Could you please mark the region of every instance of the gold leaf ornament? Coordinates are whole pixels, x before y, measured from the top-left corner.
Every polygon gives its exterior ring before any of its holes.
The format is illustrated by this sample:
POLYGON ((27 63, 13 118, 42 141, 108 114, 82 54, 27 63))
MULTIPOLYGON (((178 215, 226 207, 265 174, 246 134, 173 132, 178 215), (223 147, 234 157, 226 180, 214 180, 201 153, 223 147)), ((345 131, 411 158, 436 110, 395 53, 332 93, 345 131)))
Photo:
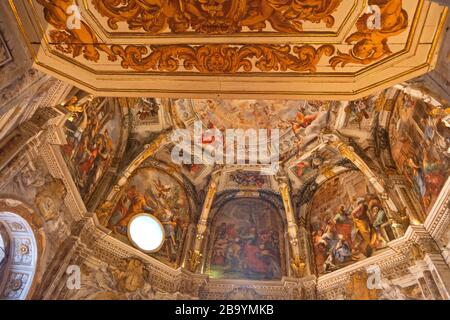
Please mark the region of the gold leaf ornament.
POLYGON ((332 15, 337 9, 343 0, 199 0, 195 1, 187 0, 92 0, 93 5, 98 12, 107 19, 108 26, 113 30, 118 30, 118 22, 125 22, 130 30, 137 30, 142 29, 148 33, 155 34, 166 32, 180 33, 191 32, 206 34, 229 34, 242 32, 242 27, 247 27, 251 30, 256 31, 268 30, 268 21, 275 32, 294 33, 302 32, 304 21, 319 23, 324 22, 327 27, 333 27, 335 19, 332 15))
POLYGON ((144 46, 129 46, 125 47, 114 45, 111 49, 113 53, 121 58, 123 68, 130 68, 141 72, 151 70, 170 72, 179 71, 181 66, 186 71, 195 70, 202 73, 226 73, 249 72, 257 69, 264 72, 279 71, 316 72, 317 65, 323 55, 330 56, 336 51, 332 45, 324 45, 316 49, 310 45, 299 46, 279 45, 254 45, 232 46, 223 44, 211 45, 190 46, 186 45, 172 45, 150 46, 150 50, 144 46))
POLYGON ((330 58, 330 63, 334 70, 339 64, 343 67, 350 63, 366 65, 379 60, 391 54, 392 52, 388 44, 388 39, 405 31, 408 26, 408 14, 402 7, 402 0, 390 0, 386 1, 372 0, 368 4, 379 6, 381 15, 380 19, 381 23, 381 28, 369 28, 368 23, 369 19, 373 14, 366 13, 359 18, 356 25, 358 31, 347 37, 346 42, 354 46, 350 49, 348 53, 344 53, 338 50, 337 56, 330 58))

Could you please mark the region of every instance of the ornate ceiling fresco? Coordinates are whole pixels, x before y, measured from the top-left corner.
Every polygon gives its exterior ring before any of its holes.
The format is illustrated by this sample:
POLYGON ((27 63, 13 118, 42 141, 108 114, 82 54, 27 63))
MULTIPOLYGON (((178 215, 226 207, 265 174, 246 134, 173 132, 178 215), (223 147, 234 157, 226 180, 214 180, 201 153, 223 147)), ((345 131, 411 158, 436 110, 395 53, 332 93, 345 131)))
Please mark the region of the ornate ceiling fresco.
POLYGON ((86 94, 79 92, 61 106, 71 112, 69 117, 66 122, 65 129, 67 143, 61 147, 63 156, 71 172, 83 198, 88 201, 94 190, 106 172, 115 165, 117 155, 122 155, 125 139, 127 139, 126 130, 126 125, 122 123, 124 109, 120 107, 116 99, 86 97, 86 94))
MULTIPOLYGON (((424 250, 415 243, 418 231, 425 238, 423 228, 448 201, 441 196, 448 189, 450 132, 449 107, 424 92, 399 85, 353 101, 292 100, 284 99, 223 99, 95 97, 79 89, 69 87, 58 105, 39 109, 29 121, 0 143, 1 150, 12 150, 0 158, 2 164, 9 158, 19 159, 3 167, 0 188, 3 195, 19 195, 22 200, 0 200, 0 209, 13 212, 23 207, 16 203, 28 203, 35 215, 25 214, 30 224, 36 223, 42 232, 36 240, 38 246, 45 245, 44 266, 48 258, 59 254, 54 269, 67 257, 59 248, 79 243, 83 256, 66 262, 79 264, 84 278, 80 291, 63 290, 56 295, 67 298, 138 298, 167 297, 168 292, 182 292, 182 298, 192 296, 211 299, 224 296, 250 284, 255 292, 245 292, 252 297, 275 298, 287 297, 286 282, 293 283, 302 291, 310 281, 318 296, 323 298, 331 288, 359 286, 354 272, 376 264, 385 272, 387 264, 401 274, 396 276, 403 289, 414 290, 413 298, 424 299, 427 295, 410 276, 423 258, 422 250, 433 251, 432 244, 424 250), (268 175, 261 163, 232 164, 178 163, 171 158, 176 145, 172 135, 178 129, 194 130, 196 121, 205 129, 215 129, 223 133, 228 129, 280 129, 279 171, 268 175), (161 224, 164 234, 162 246, 152 253, 143 251, 132 241, 128 229, 131 220, 141 214, 153 215, 161 224), (35 157, 33 164, 24 165, 29 157, 35 157), (28 149, 16 149, 28 142, 28 149), (38 132, 37 138, 31 138, 32 132, 38 132)), ((208 149, 212 141, 204 130, 196 147, 208 149)), ((365 294, 348 289, 344 295, 357 298, 365 294)), ((50 283, 54 271, 42 280, 50 283)), ((304 297, 302 292, 288 297, 304 297)))
POLYGON ((114 236, 124 241, 128 242, 127 229, 130 219, 139 213, 145 212, 152 213, 162 223, 167 238, 162 247, 154 256, 172 266, 177 266, 180 262, 183 246, 186 239, 187 229, 191 221, 191 209, 189 205, 188 197, 183 188, 177 180, 163 171, 159 171, 152 167, 137 170, 122 192, 118 197, 119 201, 113 209, 110 215, 101 218, 107 227, 113 230, 114 236))
POLYGON ((375 191, 360 172, 351 171, 338 175, 327 181, 318 189, 311 202, 311 211, 309 215, 315 264, 318 274, 328 273, 365 258, 372 256, 376 251, 387 247, 387 243, 396 237, 389 225, 382 205, 375 191), (373 223, 373 233, 368 227, 366 222, 369 218, 373 223), (334 251, 331 255, 329 252, 331 247, 334 251), (355 232, 359 234, 359 239, 355 236, 355 232))
POLYGON ((450 258, 450 111, 447 84, 438 80, 448 69, 448 43, 440 44, 450 36, 447 8, 428 0, 13 0, 3 3, 28 44, 36 67, 50 74, 44 76, 34 68, 23 75, 14 64, 22 61, 8 32, 0 33, 0 71, 6 71, 7 86, 0 95, 9 108, 0 107, 0 247, 11 252, 0 272, 17 260, 17 267, 33 262, 32 272, 0 282, 0 297, 27 296, 29 287, 34 297, 45 299, 180 299, 380 299, 387 298, 450 299, 450 285, 447 266, 450 258), (141 215, 152 220, 161 237, 152 251, 139 246, 129 224, 141 215), (67 268, 78 265, 83 279, 78 291, 67 288, 67 268), (22 255, 16 259, 14 234, 26 230, 34 232, 34 240, 19 242, 22 255), (380 271, 382 289, 367 288, 371 267, 380 271), (9 217, 24 228, 14 230, 9 217), (10 82, 16 72, 20 82, 10 82), (405 81, 427 72, 425 76, 405 81))
POLYGON ((407 177, 411 185, 418 196, 421 202, 422 207, 427 211, 431 209, 436 200, 448 174, 450 150, 447 146, 449 137, 449 129, 450 125, 448 116, 444 116, 447 111, 432 106, 420 100, 411 99, 407 94, 400 94, 395 101, 395 108, 389 124, 389 137, 392 156, 398 170, 407 177))
POLYGON ((300 98, 354 99, 427 72, 434 66, 441 33, 448 10, 428 0, 377 0, 363 1, 317 0, 306 1, 292 0, 165 1, 151 0, 105 1, 91 0, 75 1, 77 7, 71 7, 74 1, 58 0, 12 0, 10 4, 34 55, 36 66, 89 91, 101 95, 199 97, 231 97, 300 98), (81 19, 77 21, 78 9, 81 19), (68 27, 73 23, 77 28, 68 27))
POLYGON ((200 99, 176 99, 171 105, 175 112, 173 112, 174 120, 180 125, 194 131, 194 123, 199 120, 205 128, 217 129, 223 132, 228 129, 241 129, 245 130, 254 128, 265 129, 270 133, 272 129, 278 129, 280 133, 280 153, 282 158, 290 156, 298 149, 303 148, 317 140, 320 133, 328 127, 332 127, 337 115, 338 107, 338 102, 294 100, 236 100, 200 99))
MULTIPOLYGON (((81 91, 73 90, 57 109, 65 113, 64 131, 65 140, 59 149, 83 200, 96 215, 97 222, 111 238, 124 244, 127 250, 137 250, 129 240, 127 232, 128 223, 134 216, 143 212, 152 214, 162 223, 166 236, 160 251, 147 254, 171 268, 184 267, 192 271, 200 271, 215 279, 277 280, 286 275, 328 274, 389 250, 389 243, 403 236, 407 226, 422 223, 431 209, 449 174, 449 110, 436 101, 403 91, 400 87, 385 90, 356 101, 254 100, 128 98, 95 98, 81 91), (174 145, 168 135, 175 128, 193 129, 195 121, 200 121, 204 129, 247 129, 251 128, 280 129, 280 171, 275 175, 264 175, 260 164, 227 165, 177 164, 170 157, 174 145), (284 232, 299 227, 298 237, 284 232), (292 218, 299 222, 295 226, 289 225, 292 218), (287 216, 290 211, 295 218, 287 216)), ((200 147, 207 148, 210 143, 203 135, 200 147)))

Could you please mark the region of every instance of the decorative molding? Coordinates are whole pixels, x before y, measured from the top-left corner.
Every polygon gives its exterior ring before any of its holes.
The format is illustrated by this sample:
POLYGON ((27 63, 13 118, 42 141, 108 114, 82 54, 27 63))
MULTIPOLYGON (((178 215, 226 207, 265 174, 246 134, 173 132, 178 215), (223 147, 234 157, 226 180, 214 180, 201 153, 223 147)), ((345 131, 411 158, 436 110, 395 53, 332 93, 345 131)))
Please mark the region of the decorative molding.
POLYGON ((267 72, 276 71, 280 72, 289 71, 315 73, 317 65, 323 56, 332 56, 336 49, 331 45, 323 45, 316 48, 311 45, 296 46, 286 45, 271 45, 259 44, 234 46, 226 44, 212 44, 199 46, 179 45, 167 45, 144 47, 146 46, 129 46, 125 47, 117 45, 110 46, 114 56, 122 59, 121 66, 125 69, 129 68, 140 72, 152 70, 165 72, 186 71, 196 71, 202 73, 233 73, 258 71, 267 72))
MULTIPOLYGON (((49 37, 57 50, 65 54, 70 54, 75 58, 82 54, 85 60, 98 62, 101 50, 106 53, 110 61, 116 61, 119 56, 122 60, 121 66, 126 69, 131 68, 139 72, 151 70, 170 72, 178 71, 182 60, 185 71, 196 70, 202 73, 235 73, 241 70, 248 72, 257 69, 263 72, 278 71, 315 72, 317 64, 323 55, 332 56, 336 50, 333 45, 325 44, 317 48, 310 45, 297 46, 253 44, 239 47, 221 44, 194 46, 184 45, 140 46, 130 45, 126 46, 101 43, 89 25, 82 21, 80 29, 72 30, 65 27, 67 18, 60 16, 65 21, 56 21, 54 12, 67 9, 68 5, 65 1, 59 0, 50 3, 46 0, 37 0, 44 8, 46 19, 55 29, 49 32, 49 37), (256 59, 255 63, 250 59, 256 59)), ((108 26, 112 29, 118 29, 118 22, 127 21, 130 29, 135 30, 141 28, 150 33, 159 33, 168 25, 174 33, 187 31, 191 26, 196 32, 210 34, 237 33, 244 26, 261 31, 266 26, 265 21, 269 21, 274 29, 280 32, 301 32, 303 21, 319 22, 325 21, 328 28, 334 25, 334 19, 331 14, 343 0, 324 1, 320 4, 296 0, 285 1, 275 0, 264 0, 257 2, 256 10, 250 10, 251 3, 231 0, 231 4, 224 5, 218 2, 208 6, 184 1, 173 7, 162 3, 152 7, 152 12, 138 0, 128 0, 119 6, 116 2, 93 0, 94 6, 102 15, 108 17, 108 26)), ((348 54, 338 51, 337 55, 330 59, 330 65, 334 68, 340 64, 344 66, 349 63, 366 65, 393 54, 387 43, 388 38, 403 33, 408 28, 408 15, 402 6, 402 0, 391 0, 380 6, 381 19, 392 23, 385 23, 381 29, 367 27, 373 14, 364 13, 357 22, 357 31, 346 39, 347 44, 355 44, 348 54)))
POLYGON ((22 75, 14 82, 5 87, 0 90, 0 106, 4 107, 6 105, 10 103, 18 97, 18 93, 22 92, 34 85, 38 83, 43 77, 45 77, 42 73, 35 69, 30 69, 22 75))
POLYGON ((444 185, 440 194, 429 213, 425 221, 424 226, 434 239, 438 240, 442 237, 448 232, 450 224, 450 178, 447 178, 445 185, 444 185))
MULTIPOLYGON (((151 34, 156 34, 165 32, 180 33, 190 32, 210 35, 238 33, 242 32, 243 27, 247 27, 251 31, 258 31, 269 30, 268 22, 275 31, 285 33, 298 33, 303 31, 303 25, 305 21, 316 23, 323 23, 329 28, 334 25, 335 20, 332 14, 341 5, 342 0, 312 1, 290 0, 286 1, 280 0, 264 0, 260 1, 254 0, 247 1, 233 0, 225 2, 220 1, 200 2, 194 2, 186 0, 182 0, 175 4, 164 2, 155 2, 150 6, 138 0, 130 0, 122 1, 119 5, 116 1, 92 0, 93 5, 100 14, 108 18, 108 26, 113 30, 119 29, 118 23, 127 22, 129 30, 137 30, 142 29, 151 34)), ((42 4, 42 0, 37 1, 42 4)))
POLYGON ((75 221, 80 220, 87 211, 83 201, 61 154, 58 145, 54 146, 47 144, 41 148, 40 153, 47 165, 51 174, 56 178, 62 179, 67 190, 67 195, 64 200, 65 203, 68 208, 70 213, 75 221))
POLYGON ((33 288, 33 280, 36 273, 39 273, 39 260, 38 249, 42 249, 42 243, 34 237, 36 231, 28 221, 33 219, 27 216, 23 217, 21 213, 25 211, 28 216, 31 212, 27 206, 20 201, 12 199, 1 199, 0 206, 1 211, 0 216, 0 223, 6 228, 8 235, 8 239, 10 242, 10 250, 6 264, 3 270, 2 279, 0 279, 0 295, 1 299, 12 300, 25 300, 33 288))
POLYGON ((375 15, 366 12, 368 1, 316 0, 229 0, 224 2, 213 0, 205 4, 185 0, 169 2, 136 0, 78 1, 82 17, 79 29, 70 29, 65 25, 69 17, 66 9, 73 3, 63 0, 39 0, 26 6, 20 1, 8 1, 18 23, 24 26, 20 31, 28 42, 36 67, 97 95, 132 97, 208 97, 282 98, 319 99, 326 95, 329 100, 355 99, 420 75, 434 67, 440 44, 440 36, 445 28, 446 9, 422 0, 388 0, 379 2, 382 23, 379 29, 366 26, 375 15), (434 30, 435 36, 430 38, 426 31, 425 25, 434 30), (256 85, 248 86, 250 76, 256 85), (143 81, 132 81, 136 76, 143 81))

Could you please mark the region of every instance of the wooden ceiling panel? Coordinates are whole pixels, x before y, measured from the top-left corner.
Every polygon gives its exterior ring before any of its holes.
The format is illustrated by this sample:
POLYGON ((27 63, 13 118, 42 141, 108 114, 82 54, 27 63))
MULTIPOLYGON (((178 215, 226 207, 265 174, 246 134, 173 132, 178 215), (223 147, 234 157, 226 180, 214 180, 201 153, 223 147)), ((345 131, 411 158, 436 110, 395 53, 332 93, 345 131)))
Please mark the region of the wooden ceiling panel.
POLYGON ((93 93, 114 96, 229 97, 301 98, 342 99, 355 99, 394 84, 420 75, 433 68, 440 43, 440 36, 447 14, 447 9, 425 0, 380 0, 358 1, 326 0, 128 0, 121 1, 107 0, 9 0, 20 27, 34 54, 37 67, 93 93), (77 26, 77 10, 81 15, 77 26))

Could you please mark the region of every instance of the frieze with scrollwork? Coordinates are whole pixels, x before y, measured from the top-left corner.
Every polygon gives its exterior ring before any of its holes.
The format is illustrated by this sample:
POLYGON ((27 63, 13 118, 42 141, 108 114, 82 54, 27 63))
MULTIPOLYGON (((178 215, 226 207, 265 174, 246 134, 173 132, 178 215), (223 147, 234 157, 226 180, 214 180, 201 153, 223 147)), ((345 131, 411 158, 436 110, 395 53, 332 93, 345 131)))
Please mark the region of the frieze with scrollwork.
POLYGON ((122 67, 126 69, 130 68, 139 71, 153 70, 171 72, 182 70, 189 71, 193 70, 203 73, 227 73, 250 72, 256 69, 263 72, 278 71, 316 72, 317 65, 322 56, 331 56, 335 50, 332 45, 322 45, 317 49, 310 45, 297 46, 281 45, 267 45, 263 44, 253 45, 234 46, 222 44, 196 46, 176 45, 151 46, 150 50, 144 46, 130 46, 124 47, 116 45, 112 46, 112 52, 122 59, 122 67))
POLYGON ((108 26, 113 30, 117 30, 120 22, 127 23, 129 30, 143 30, 151 34, 157 34, 165 32, 180 33, 192 32, 203 34, 230 34, 242 32, 244 28, 256 32, 270 30, 269 24, 274 31, 285 33, 298 33, 303 31, 303 25, 305 21, 316 23, 323 23, 328 27, 332 27, 336 21, 332 14, 336 11, 343 0, 201 0, 197 1, 187 0, 126 0, 122 1, 110 0, 92 0, 93 5, 100 14, 107 18, 108 26))
MULTIPOLYGON (((249 44, 245 45, 215 44, 199 45, 154 45, 150 46, 136 45, 121 46, 102 43, 87 23, 82 21, 79 29, 70 29, 66 28, 68 2, 61 0, 50 2, 46 0, 36 0, 44 7, 45 19, 55 28, 49 32, 49 37, 56 50, 77 59, 81 54, 86 61, 99 62, 102 51, 111 62, 120 61, 122 68, 138 71, 173 72, 188 71, 204 73, 275 72, 306 72, 315 73, 322 56, 330 56, 329 65, 334 68, 340 65, 354 64, 365 65, 378 61, 392 54, 388 44, 389 38, 403 33, 408 27, 408 15, 402 6, 402 0, 390 0, 379 4, 381 19, 380 28, 368 28, 372 14, 365 13, 358 19, 356 31, 346 39, 346 44, 352 46, 348 53, 343 53, 332 44, 312 45, 249 44)), ((132 0, 119 2, 110 0, 106 1, 92 0, 99 12, 108 18, 109 27, 117 30, 119 21, 127 21, 131 30, 143 29, 151 33, 159 33, 167 27, 174 32, 182 32, 192 29, 199 33, 212 34, 237 33, 245 26, 252 30, 265 30, 267 20, 275 30, 282 32, 300 32, 302 28, 302 21, 325 22, 328 27, 335 23, 331 13, 335 11, 341 2, 340 0, 303 1, 297 0, 270 0, 248 1, 230 0, 218 2, 213 0, 193 2, 189 1, 132 0)), ((369 2, 378 6, 378 1, 373 0, 369 2)))

